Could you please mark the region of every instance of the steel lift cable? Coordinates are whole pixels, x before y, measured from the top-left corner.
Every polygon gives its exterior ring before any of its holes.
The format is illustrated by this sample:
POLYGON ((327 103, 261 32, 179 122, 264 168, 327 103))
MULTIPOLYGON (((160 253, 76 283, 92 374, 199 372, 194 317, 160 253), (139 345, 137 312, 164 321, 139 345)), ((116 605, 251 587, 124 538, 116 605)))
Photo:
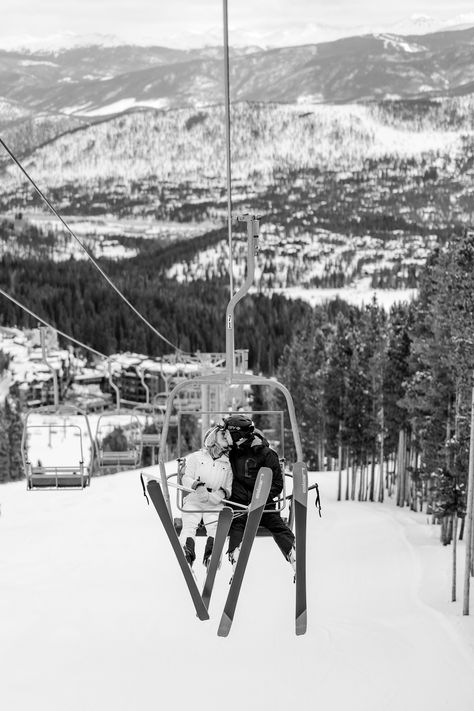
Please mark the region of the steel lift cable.
POLYGON ((25 176, 39 196, 45 203, 51 211, 81 247, 100 274, 135 314, 161 339, 178 353, 183 353, 182 349, 176 346, 155 328, 138 310, 122 293, 97 263, 86 247, 59 213, 37 185, 13 153, 0 136, 0 143, 20 170, 25 176))
POLYGON ((229 64, 228 25, 228 13, 227 0, 223 0, 223 11, 224 59, 224 77, 225 99, 225 132, 226 154, 227 194, 228 230, 229 264, 229 280, 230 296, 232 299, 233 293, 233 265, 232 242, 232 184, 231 161, 231 135, 230 112, 230 87, 229 64))
POLYGON ((66 339, 108 361, 108 356, 100 352, 76 339, 63 332, 50 324, 18 301, 2 289, 0 287, 0 294, 8 299, 17 306, 41 323, 49 328, 50 328, 66 339))

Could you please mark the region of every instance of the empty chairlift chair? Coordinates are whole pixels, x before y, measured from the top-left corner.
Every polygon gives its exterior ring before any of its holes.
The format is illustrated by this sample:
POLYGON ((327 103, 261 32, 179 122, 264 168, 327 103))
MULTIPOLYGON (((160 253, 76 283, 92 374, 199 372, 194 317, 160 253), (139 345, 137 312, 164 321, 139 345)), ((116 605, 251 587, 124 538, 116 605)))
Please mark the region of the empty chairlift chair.
POLYGON ((120 396, 118 387, 112 381, 111 374, 109 368, 109 381, 116 394, 116 409, 99 416, 96 429, 97 467, 102 470, 111 468, 120 469, 129 468, 133 469, 140 465, 142 456, 142 424, 136 412, 120 409, 120 396))
POLYGON ((59 405, 59 391, 56 370, 47 362, 44 339, 44 330, 40 329, 43 352, 43 360, 53 373, 54 405, 35 408, 27 412, 24 422, 21 446, 21 453, 28 490, 69 489, 83 489, 89 485, 95 458, 95 449, 89 421, 85 412, 73 405, 59 405))
POLYGON ((22 457, 28 490, 63 489, 83 489, 89 485, 92 471, 94 458, 92 433, 85 413, 73 407, 65 406, 58 408, 52 406, 39 408, 28 413, 25 419, 22 442, 22 457), (86 462, 85 451, 88 453, 86 462))

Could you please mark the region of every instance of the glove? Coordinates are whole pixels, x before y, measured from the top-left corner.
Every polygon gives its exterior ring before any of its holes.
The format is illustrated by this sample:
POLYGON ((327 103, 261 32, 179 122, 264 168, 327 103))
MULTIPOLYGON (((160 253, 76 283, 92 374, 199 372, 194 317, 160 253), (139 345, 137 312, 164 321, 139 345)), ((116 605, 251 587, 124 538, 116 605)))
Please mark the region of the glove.
POLYGON ((224 493, 222 489, 217 490, 219 491, 213 491, 209 493, 208 498, 209 503, 213 505, 217 505, 221 503, 224 497, 224 493))
POLYGON ((209 499, 209 493, 206 488, 204 484, 201 483, 196 487, 195 492, 196 499, 201 503, 207 503, 209 499))

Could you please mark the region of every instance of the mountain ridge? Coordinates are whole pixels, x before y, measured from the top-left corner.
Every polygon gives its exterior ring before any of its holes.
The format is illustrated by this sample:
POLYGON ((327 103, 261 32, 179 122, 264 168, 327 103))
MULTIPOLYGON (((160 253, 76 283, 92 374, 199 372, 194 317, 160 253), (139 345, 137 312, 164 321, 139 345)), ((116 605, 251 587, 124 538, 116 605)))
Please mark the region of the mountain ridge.
MULTIPOLYGON (((383 33, 350 37, 323 43, 265 49, 255 47, 230 49, 230 85, 232 102, 255 101, 290 103, 338 103, 470 94, 474 77, 474 28, 447 30, 419 35, 402 35, 383 33)), ((95 46, 57 51, 27 52, 0 50, 0 121, 5 118, 8 108, 16 107, 30 114, 45 113, 93 117, 106 113, 120 113, 131 106, 175 108, 223 103, 222 47, 184 50, 163 47, 123 45, 108 47, 95 46)))

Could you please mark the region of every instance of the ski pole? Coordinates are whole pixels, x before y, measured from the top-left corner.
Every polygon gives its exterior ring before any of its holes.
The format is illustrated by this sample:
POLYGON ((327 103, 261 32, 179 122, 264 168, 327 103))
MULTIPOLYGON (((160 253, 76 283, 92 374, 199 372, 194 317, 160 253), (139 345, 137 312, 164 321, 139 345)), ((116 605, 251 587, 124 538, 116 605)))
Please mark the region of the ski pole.
MULTIPOLYGON (((316 503, 316 507, 319 508, 320 513, 321 509, 319 498, 319 488, 317 482, 309 487, 308 488, 308 492, 312 490, 316 489, 317 493, 316 503)), ((281 502, 292 498, 292 494, 289 494, 284 497, 280 497, 280 498, 274 500, 272 503, 279 503, 281 502)))

